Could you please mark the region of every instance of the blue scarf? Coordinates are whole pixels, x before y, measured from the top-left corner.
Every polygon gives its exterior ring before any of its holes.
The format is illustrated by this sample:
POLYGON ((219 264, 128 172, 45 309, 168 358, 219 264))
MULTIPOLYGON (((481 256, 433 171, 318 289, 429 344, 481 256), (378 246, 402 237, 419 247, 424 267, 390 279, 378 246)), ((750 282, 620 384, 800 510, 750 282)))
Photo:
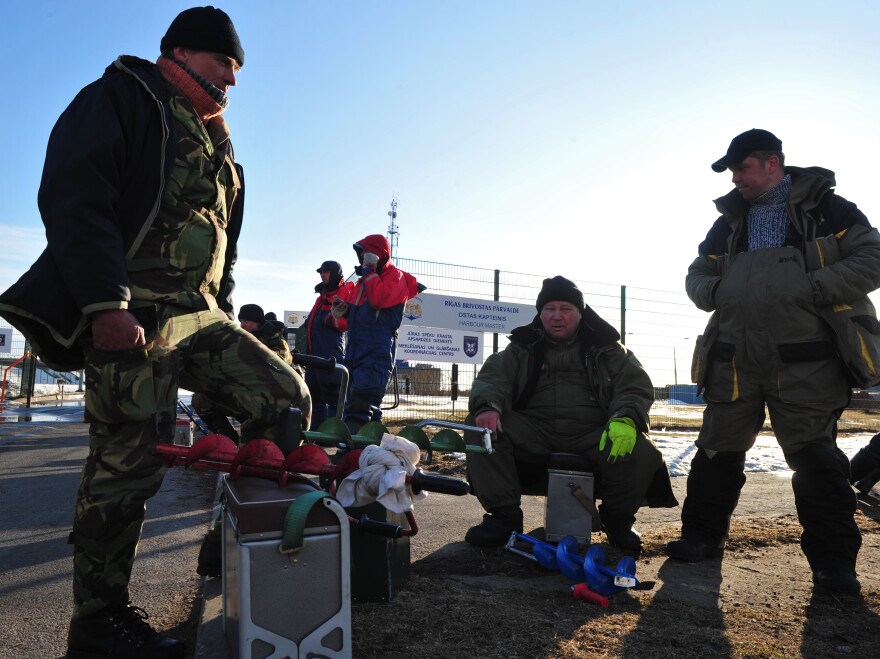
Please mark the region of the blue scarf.
POLYGON ((760 249, 780 247, 785 246, 789 221, 786 204, 792 186, 791 175, 786 175, 779 183, 752 201, 747 217, 748 229, 748 251, 760 249))

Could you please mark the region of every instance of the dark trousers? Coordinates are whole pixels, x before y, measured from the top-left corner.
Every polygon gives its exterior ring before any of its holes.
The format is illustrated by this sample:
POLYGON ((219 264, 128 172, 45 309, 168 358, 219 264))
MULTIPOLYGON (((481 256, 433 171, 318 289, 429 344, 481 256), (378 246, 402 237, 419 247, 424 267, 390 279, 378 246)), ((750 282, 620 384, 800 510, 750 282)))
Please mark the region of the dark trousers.
MULTIPOLYGON (((518 412, 508 412, 500 419, 504 431, 497 438, 495 444, 496 451, 491 454, 468 453, 466 457, 469 483, 484 509, 490 512, 494 509, 521 506, 521 488, 517 472, 516 461, 546 464, 552 452, 574 453, 585 457, 591 464, 601 492, 600 513, 605 524, 610 526, 631 524, 657 471, 663 464, 662 454, 648 437, 639 434, 633 452, 628 459, 610 463, 598 448, 604 426, 585 428, 582 433, 575 435, 561 435, 553 431, 551 422, 541 422, 518 412)), ((466 422, 473 426, 473 420, 470 416, 466 422)))

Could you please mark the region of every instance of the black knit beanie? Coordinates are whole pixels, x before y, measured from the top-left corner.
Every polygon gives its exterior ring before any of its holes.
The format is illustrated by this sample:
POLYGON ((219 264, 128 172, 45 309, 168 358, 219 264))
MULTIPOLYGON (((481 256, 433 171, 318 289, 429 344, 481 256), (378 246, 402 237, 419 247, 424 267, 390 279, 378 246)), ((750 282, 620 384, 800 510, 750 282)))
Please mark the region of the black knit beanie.
POLYGON ((537 298, 536 307, 539 313, 545 304, 551 301, 561 301, 568 302, 576 306, 579 310, 583 311, 584 307, 584 300, 583 295, 574 282, 561 276, 554 276, 556 277, 544 279, 542 288, 537 298))
POLYGON ((224 54, 236 60, 240 66, 244 66, 244 52, 238 36, 231 20, 225 12, 212 6, 190 8, 182 12, 174 19, 160 43, 160 52, 164 53, 175 47, 182 47, 200 51, 214 52, 224 54))
POLYGON ((264 311, 259 305, 253 304, 246 304, 241 306, 238 315, 238 319, 241 321, 245 320, 255 322, 259 324, 265 323, 264 311))

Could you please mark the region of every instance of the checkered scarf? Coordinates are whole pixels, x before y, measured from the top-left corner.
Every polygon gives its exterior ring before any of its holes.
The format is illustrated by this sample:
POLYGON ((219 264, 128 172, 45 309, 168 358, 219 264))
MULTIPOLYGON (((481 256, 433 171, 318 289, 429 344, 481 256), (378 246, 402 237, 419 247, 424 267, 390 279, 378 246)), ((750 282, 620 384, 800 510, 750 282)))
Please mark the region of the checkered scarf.
POLYGON ((780 247, 785 245, 789 220, 786 208, 786 203, 792 186, 791 175, 786 175, 779 183, 752 201, 748 214, 748 251, 767 248, 780 247))

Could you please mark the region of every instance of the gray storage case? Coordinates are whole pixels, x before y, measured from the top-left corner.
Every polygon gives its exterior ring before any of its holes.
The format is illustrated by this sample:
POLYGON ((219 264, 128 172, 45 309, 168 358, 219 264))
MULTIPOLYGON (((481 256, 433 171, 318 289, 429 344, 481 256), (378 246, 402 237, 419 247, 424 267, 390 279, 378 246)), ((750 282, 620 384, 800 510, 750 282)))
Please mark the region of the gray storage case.
POLYGON ((588 545, 591 541, 592 523, 592 515, 579 497, 586 497, 595 507, 594 494, 594 478, 591 473, 558 469, 548 469, 548 482, 545 513, 545 537, 548 542, 558 542, 567 536, 574 536, 580 544, 588 545))
POLYGON ((286 514, 292 503, 315 489, 301 483, 290 483, 282 488, 275 481, 244 477, 235 480, 223 475, 224 504, 223 527, 223 626, 232 654, 241 659, 298 659, 308 657, 351 658, 351 596, 349 523, 345 511, 335 499, 327 497, 314 504, 305 520, 302 548, 292 553, 282 553, 281 546, 286 514))

